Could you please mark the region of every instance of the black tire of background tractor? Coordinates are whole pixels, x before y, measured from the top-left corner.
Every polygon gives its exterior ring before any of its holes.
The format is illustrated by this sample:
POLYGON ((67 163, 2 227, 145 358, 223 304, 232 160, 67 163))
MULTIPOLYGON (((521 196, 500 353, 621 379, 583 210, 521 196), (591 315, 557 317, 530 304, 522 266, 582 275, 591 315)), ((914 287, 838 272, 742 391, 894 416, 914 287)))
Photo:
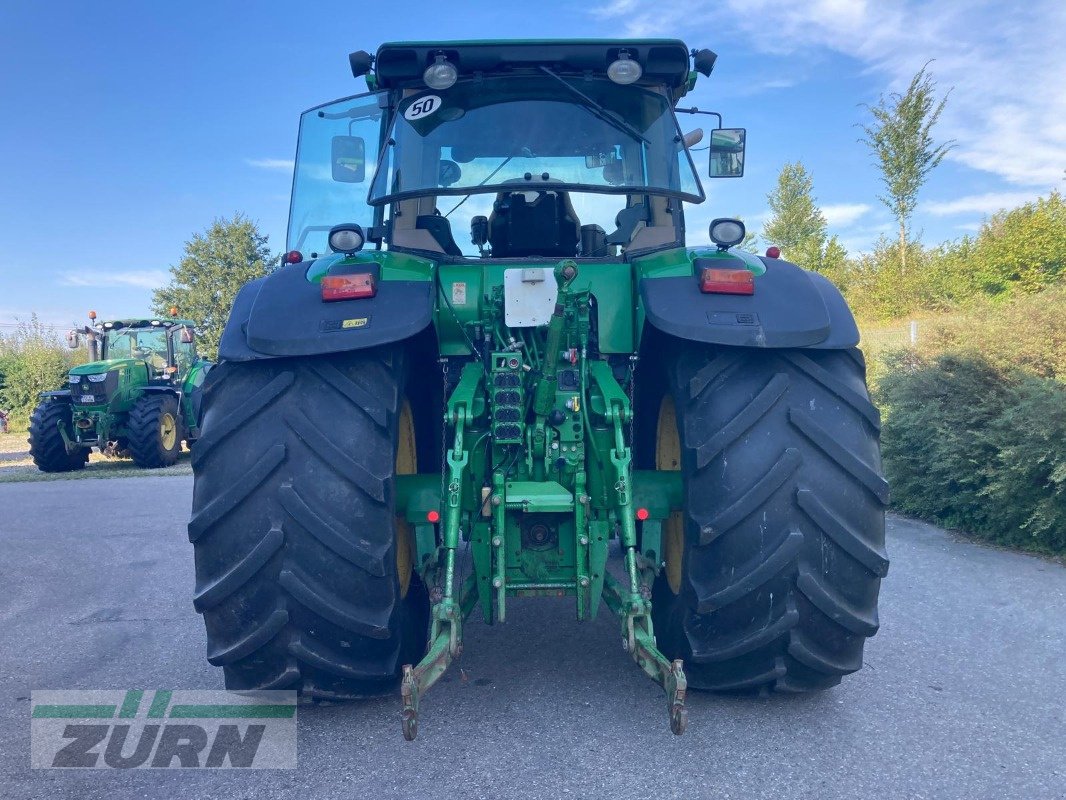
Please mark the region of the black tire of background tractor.
POLYGON ((405 377, 403 350, 380 349, 305 358, 218 364, 205 381, 203 429, 192 456, 195 483, 189 537, 194 544, 196 575, 195 606, 206 622, 209 663, 224 667, 226 687, 234 690, 295 688, 308 697, 336 700, 375 696, 395 689, 403 663, 416 663, 426 651, 429 597, 416 573, 404 597, 398 575, 393 480, 405 377))
POLYGON ((43 472, 65 472, 83 469, 89 457, 89 448, 80 449, 72 454, 67 453, 63 439, 58 429, 60 421, 67 426, 69 432, 73 411, 68 403, 43 401, 35 409, 30 419, 29 432, 30 453, 36 466, 43 472))
POLYGON ((884 508, 889 498, 879 453, 879 414, 868 398, 863 357, 858 350, 746 350, 682 344, 668 368, 681 446, 681 468, 687 479, 680 594, 672 592, 664 569, 653 590, 654 625, 660 647, 670 658, 683 658, 690 687, 723 691, 762 689, 809 691, 835 686, 843 675, 861 669, 864 643, 878 628, 877 597, 889 564, 884 548, 884 508))
POLYGON ((129 414, 128 421, 128 449, 135 464, 142 468, 160 468, 175 465, 181 453, 181 444, 184 434, 181 416, 176 397, 170 394, 147 393, 138 398, 129 414), (168 441, 161 431, 166 418, 174 432, 168 441))

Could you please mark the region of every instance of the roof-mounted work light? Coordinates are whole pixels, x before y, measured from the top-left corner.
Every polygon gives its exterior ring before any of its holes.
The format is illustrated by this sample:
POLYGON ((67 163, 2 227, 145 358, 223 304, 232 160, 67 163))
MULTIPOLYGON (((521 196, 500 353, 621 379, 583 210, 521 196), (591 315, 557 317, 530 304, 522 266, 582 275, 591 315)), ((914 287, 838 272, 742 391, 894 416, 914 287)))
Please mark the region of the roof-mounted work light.
POLYGON ((608 66, 607 73, 609 79, 617 84, 624 85, 632 84, 641 78, 643 70, 639 63, 631 58, 628 51, 621 50, 617 59, 608 66))
POLYGON ((455 84, 458 78, 458 71, 455 65, 448 61, 444 55, 437 55, 435 63, 426 68, 423 74, 424 81, 429 88, 437 90, 446 90, 455 84))

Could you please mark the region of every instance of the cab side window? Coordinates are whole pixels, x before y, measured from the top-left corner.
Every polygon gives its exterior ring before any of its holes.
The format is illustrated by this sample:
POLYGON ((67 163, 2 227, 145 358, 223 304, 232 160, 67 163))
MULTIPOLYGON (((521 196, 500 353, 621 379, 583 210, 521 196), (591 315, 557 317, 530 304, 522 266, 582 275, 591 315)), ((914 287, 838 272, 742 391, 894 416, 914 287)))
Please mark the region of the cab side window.
POLYGON ((194 347, 193 343, 186 343, 181 341, 180 330, 173 335, 173 344, 175 356, 175 362, 179 369, 179 374, 185 374, 191 367, 195 360, 194 347))

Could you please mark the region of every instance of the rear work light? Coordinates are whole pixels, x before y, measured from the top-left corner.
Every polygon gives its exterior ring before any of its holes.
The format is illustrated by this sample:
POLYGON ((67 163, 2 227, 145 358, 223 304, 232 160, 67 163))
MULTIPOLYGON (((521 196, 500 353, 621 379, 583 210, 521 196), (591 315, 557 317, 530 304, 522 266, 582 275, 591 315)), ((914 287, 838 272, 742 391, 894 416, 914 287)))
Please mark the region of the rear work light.
POLYGON ((321 291, 323 301, 332 301, 356 299, 374 297, 376 293, 376 283, 373 273, 359 273, 344 275, 326 275, 321 280, 321 291))
POLYGON ((710 293, 748 295, 754 295, 754 274, 746 269, 734 269, 706 268, 701 271, 700 280, 700 290, 704 293, 710 293))

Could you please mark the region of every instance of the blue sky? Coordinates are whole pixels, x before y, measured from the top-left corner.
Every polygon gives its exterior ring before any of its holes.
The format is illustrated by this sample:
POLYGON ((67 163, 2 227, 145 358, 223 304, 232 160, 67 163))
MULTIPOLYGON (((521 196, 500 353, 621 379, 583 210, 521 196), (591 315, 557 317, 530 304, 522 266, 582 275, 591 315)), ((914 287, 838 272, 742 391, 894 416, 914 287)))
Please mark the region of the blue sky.
POLYGON ((938 134, 959 144, 925 187, 914 222, 927 244, 971 233, 988 213, 1061 187, 1066 156, 1066 5, 1060 2, 936 2, 833 0, 606 0, 590 5, 557 2, 520 3, 184 2, 180 4, 7 0, 0 13, 0 261, 0 327, 33 313, 64 328, 94 308, 106 317, 142 313, 190 234, 238 210, 256 219, 276 250, 283 248, 297 119, 303 109, 365 88, 350 75, 346 54, 394 39, 675 36, 720 54, 715 71, 685 102, 724 113, 726 124, 748 128, 747 176, 739 181, 708 182, 708 202, 689 212, 689 231, 699 231, 712 216, 739 215, 758 230, 776 174, 785 162, 801 159, 813 175, 816 198, 849 251, 862 251, 892 224, 880 203, 877 174, 854 126, 864 113, 859 105, 900 87, 929 59, 942 89, 954 88, 938 134))

